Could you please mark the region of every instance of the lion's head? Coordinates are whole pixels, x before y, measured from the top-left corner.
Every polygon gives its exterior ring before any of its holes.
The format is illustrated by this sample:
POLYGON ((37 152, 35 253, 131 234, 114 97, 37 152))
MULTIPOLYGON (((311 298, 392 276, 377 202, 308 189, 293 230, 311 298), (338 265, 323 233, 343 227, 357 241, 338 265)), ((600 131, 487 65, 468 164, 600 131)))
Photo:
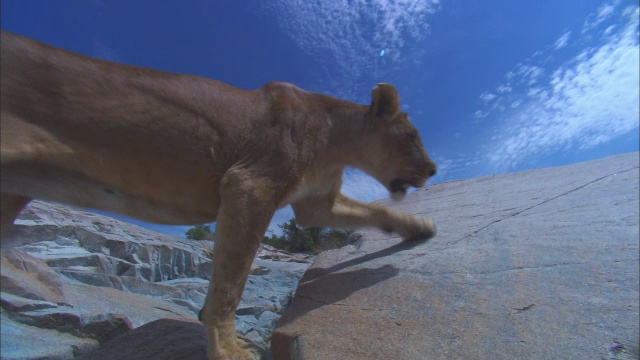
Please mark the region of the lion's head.
POLYGON ((415 187, 423 186, 429 178, 436 174, 436 165, 430 158, 423 146, 418 131, 409 121, 407 113, 400 111, 399 98, 397 91, 392 85, 381 83, 372 90, 372 103, 368 114, 367 124, 368 140, 364 151, 368 153, 367 157, 370 161, 365 171, 374 177, 390 191, 392 197, 396 200, 403 198, 410 186, 415 187))

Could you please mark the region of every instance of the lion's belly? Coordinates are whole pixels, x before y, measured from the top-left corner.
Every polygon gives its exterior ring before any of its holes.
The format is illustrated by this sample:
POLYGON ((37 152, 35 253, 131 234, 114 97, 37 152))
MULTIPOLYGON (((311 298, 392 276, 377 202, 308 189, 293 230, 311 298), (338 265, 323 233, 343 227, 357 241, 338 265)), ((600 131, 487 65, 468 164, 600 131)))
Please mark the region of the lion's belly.
POLYGON ((215 221, 219 204, 217 192, 213 188, 201 189, 193 182, 185 181, 180 185, 171 185, 161 179, 151 179, 146 183, 123 187, 108 179, 97 177, 90 177, 84 173, 42 164, 3 164, 1 176, 1 188, 3 193, 17 194, 36 199, 45 200, 116 213, 152 223, 181 225, 185 224, 200 224, 215 221))

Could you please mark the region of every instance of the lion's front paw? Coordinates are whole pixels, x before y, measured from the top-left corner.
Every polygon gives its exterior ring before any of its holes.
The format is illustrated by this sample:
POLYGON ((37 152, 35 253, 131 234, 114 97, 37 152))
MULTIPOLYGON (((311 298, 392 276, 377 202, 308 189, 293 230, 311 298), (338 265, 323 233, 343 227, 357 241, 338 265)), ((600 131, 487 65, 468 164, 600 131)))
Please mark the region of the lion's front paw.
POLYGON ((399 234, 407 241, 424 241, 429 239, 436 235, 436 227, 434 222, 429 218, 412 218, 412 221, 406 226, 405 231, 399 234))
MULTIPOLYGON (((257 352, 258 351, 257 347, 253 346, 237 337, 234 330, 234 326, 230 326, 228 324, 222 324, 218 327, 213 327, 209 328, 209 339, 207 355, 208 353, 208 360, 258 360, 261 356, 256 352, 248 350, 254 347, 257 352)), ((230 324, 233 325, 232 321, 230 324)))

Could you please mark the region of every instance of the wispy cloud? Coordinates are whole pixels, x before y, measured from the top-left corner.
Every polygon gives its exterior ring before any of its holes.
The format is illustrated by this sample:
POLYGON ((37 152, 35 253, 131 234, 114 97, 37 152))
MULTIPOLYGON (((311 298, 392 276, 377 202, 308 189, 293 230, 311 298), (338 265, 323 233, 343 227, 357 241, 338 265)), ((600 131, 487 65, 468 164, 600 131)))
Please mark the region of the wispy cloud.
MULTIPOLYGON (((601 8, 585 22, 589 27, 589 36, 606 35, 598 45, 583 48, 572 58, 554 69, 545 69, 536 64, 520 64, 516 70, 507 75, 507 80, 525 85, 518 90, 525 96, 511 102, 511 108, 517 110, 494 115, 503 119, 503 125, 499 127, 494 136, 495 145, 491 148, 487 157, 495 167, 502 169, 513 168, 525 159, 564 149, 587 149, 612 140, 616 137, 638 128, 639 101, 638 68, 639 59, 638 42, 638 9, 617 11, 610 5, 601 8), (617 14, 623 18, 621 26, 602 29, 599 25, 607 18, 617 14)), ((554 48, 563 43, 567 31, 556 43, 554 48)), ((494 102, 508 99, 498 99, 494 102)))
POLYGON ((570 36, 571 36, 571 31, 567 31, 556 41, 554 45, 554 49, 558 50, 565 47, 568 44, 570 36))
POLYGON ((444 181, 449 180, 456 177, 456 175, 460 174, 462 170, 471 165, 477 164, 480 160, 476 157, 469 156, 463 155, 458 155, 458 156, 451 158, 440 156, 434 156, 434 160, 438 165, 438 181, 444 181))
POLYGON ((480 95, 480 100, 485 103, 489 102, 497 97, 498 96, 492 93, 484 93, 480 95))
MULTIPOLYGON (((513 71, 508 72, 506 75, 507 80, 510 81, 514 80, 520 83, 526 83, 527 85, 531 85, 537 82, 544 73, 544 69, 541 67, 536 65, 519 63, 513 71)), ((505 86, 506 85, 500 85, 498 88, 505 86)))
POLYGON ((475 154, 462 154, 453 159, 436 159, 439 165, 439 173, 455 173, 474 163, 487 164, 484 173, 506 171, 537 158, 560 151, 577 151, 591 148, 611 141, 617 137, 638 130, 639 100, 639 87, 638 6, 624 8, 608 4, 599 8, 584 21, 582 36, 571 47, 567 47, 572 31, 568 30, 559 36, 558 40, 517 65, 505 75, 505 82, 479 95, 481 106, 471 115, 473 124, 483 120, 483 127, 491 129, 486 138, 491 139, 475 154), (561 58, 551 56, 557 49, 566 48, 568 55, 561 58))
POLYGON ((337 96, 348 98, 355 96, 352 92, 343 88, 345 83, 357 83, 362 76, 370 76, 380 71, 381 64, 400 61, 406 46, 425 37, 429 31, 428 16, 439 9, 439 0, 400 0, 396 1, 374 0, 333 1, 313 0, 263 0, 260 7, 268 16, 277 19, 280 28, 307 54, 317 59, 325 59, 320 66, 320 71, 331 72, 333 76, 325 76, 324 91, 337 96), (351 81, 345 82, 345 77, 351 81))
POLYGON ((487 117, 488 115, 488 113, 484 111, 480 110, 478 110, 473 114, 474 118, 479 120, 487 117))
POLYGON ((499 94, 502 94, 511 92, 513 89, 508 84, 505 84, 498 86, 496 90, 499 94))
POLYGON ((595 29, 599 25, 608 18, 614 13, 615 7, 613 4, 605 4, 598 8, 598 9, 595 13, 590 15, 584 22, 582 29, 582 34, 584 34, 595 29))

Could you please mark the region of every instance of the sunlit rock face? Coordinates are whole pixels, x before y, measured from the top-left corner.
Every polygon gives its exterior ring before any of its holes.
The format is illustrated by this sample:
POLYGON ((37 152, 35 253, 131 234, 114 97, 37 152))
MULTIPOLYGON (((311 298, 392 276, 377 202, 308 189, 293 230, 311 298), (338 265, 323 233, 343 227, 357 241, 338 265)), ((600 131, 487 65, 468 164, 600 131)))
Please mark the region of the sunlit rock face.
POLYGON ((639 268, 639 153, 631 153, 584 163, 438 184, 412 192, 400 203, 384 200, 380 203, 408 213, 433 218, 439 233, 427 243, 405 243, 394 235, 372 230, 363 231, 361 240, 353 245, 320 254, 301 280, 295 299, 279 322, 272 339, 273 358, 307 359, 477 359, 538 358, 589 359, 638 358, 639 268))

